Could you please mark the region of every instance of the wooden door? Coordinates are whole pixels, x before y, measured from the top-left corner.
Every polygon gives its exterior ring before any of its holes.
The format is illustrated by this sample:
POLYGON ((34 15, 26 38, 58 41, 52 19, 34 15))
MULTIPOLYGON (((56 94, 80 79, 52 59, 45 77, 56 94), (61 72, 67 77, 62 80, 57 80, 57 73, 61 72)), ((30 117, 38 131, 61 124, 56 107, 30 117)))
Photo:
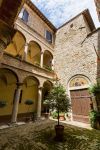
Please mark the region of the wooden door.
POLYGON ((71 96, 72 108, 73 119, 74 121, 78 121, 82 122, 89 123, 89 118, 90 104, 90 97, 89 93, 87 89, 79 89, 81 90, 76 90, 70 91, 71 96))

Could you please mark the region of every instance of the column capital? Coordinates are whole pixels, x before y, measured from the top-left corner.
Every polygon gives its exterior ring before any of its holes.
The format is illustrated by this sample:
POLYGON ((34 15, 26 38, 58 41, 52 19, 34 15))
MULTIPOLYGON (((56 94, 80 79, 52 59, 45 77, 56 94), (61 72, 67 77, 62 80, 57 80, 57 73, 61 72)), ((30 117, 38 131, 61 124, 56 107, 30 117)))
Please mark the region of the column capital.
POLYGON ((25 46, 28 46, 29 44, 30 43, 25 43, 25 46))
POLYGON ((38 89, 41 90, 44 88, 41 86, 39 86, 38 89))
POLYGON ((19 82, 18 82, 16 84, 18 89, 19 88, 23 85, 23 83, 19 82))
POLYGON ((42 54, 45 52, 41 51, 41 55, 42 54))

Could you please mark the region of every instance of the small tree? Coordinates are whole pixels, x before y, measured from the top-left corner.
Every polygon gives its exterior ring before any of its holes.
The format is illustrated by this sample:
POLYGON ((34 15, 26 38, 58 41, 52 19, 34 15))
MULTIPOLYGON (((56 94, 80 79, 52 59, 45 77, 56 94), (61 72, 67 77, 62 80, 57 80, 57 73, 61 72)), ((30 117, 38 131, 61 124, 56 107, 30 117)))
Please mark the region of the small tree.
POLYGON ((66 91, 63 86, 59 83, 57 82, 53 87, 51 91, 49 93, 44 102, 46 104, 50 107, 49 108, 53 110, 56 109, 58 114, 58 126, 59 124, 59 113, 62 112, 68 112, 70 108, 70 101, 67 95, 66 96, 66 91))

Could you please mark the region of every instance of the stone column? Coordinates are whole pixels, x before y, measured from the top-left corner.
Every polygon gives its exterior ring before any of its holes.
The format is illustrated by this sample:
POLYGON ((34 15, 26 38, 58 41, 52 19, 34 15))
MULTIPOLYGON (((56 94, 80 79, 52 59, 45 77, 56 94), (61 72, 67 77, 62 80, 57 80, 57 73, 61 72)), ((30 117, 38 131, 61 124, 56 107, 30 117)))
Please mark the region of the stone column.
POLYGON ((22 83, 17 83, 17 87, 14 99, 14 104, 13 105, 12 116, 11 121, 12 123, 16 123, 17 121, 18 108, 20 96, 22 83))
POLYGON ((23 58, 26 62, 27 58, 28 48, 28 43, 25 43, 24 52, 24 58, 23 58))
POLYGON ((42 87, 39 87, 38 92, 38 98, 37 111, 37 119, 41 118, 41 110, 42 98, 42 87))
POLYGON ((40 67, 43 68, 43 52, 41 52, 41 56, 40 63, 40 67))

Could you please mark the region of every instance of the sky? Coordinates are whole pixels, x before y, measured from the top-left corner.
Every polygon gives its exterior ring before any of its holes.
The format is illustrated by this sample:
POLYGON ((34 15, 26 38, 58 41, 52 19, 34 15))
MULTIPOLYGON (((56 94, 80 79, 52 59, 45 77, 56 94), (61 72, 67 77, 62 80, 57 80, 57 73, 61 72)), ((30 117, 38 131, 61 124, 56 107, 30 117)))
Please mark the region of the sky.
POLYGON ((63 24, 68 21, 75 16, 84 10, 88 8, 94 21, 96 27, 100 27, 100 24, 98 20, 96 9, 95 5, 94 0, 32 0, 32 1, 41 11, 57 28, 63 24))

